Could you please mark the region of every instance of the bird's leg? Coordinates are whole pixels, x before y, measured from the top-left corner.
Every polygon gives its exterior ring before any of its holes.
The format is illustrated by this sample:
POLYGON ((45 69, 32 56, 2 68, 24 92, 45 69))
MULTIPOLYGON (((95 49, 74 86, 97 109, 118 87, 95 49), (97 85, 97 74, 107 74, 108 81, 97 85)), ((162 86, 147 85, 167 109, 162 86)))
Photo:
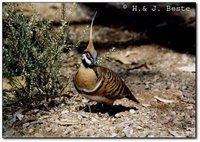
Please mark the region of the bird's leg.
MULTIPOLYGON (((92 111, 91 110, 90 104, 87 102, 88 103, 84 103, 85 108, 84 106, 83 110, 88 110, 87 109, 88 107, 89 114, 88 118, 89 117, 90 119, 92 111)), ((88 111, 84 111, 86 112, 88 111)))
POLYGON ((90 119, 92 111, 91 110, 90 104, 88 103, 85 105, 88 107, 89 113, 89 117, 88 115, 89 119, 90 119))
POLYGON ((89 117, 90 119, 91 112, 91 108, 89 103, 87 103, 88 108, 90 113, 89 112, 89 117))

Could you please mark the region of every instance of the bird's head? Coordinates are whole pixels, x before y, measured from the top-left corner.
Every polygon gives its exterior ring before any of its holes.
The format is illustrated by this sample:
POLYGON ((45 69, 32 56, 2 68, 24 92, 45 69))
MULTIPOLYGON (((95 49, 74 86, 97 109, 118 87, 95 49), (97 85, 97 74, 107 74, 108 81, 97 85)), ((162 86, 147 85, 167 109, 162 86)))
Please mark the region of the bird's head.
POLYGON ((97 65, 97 53, 93 46, 93 44, 89 43, 87 49, 85 50, 84 51, 81 58, 82 59, 82 63, 87 67, 93 67, 97 65))

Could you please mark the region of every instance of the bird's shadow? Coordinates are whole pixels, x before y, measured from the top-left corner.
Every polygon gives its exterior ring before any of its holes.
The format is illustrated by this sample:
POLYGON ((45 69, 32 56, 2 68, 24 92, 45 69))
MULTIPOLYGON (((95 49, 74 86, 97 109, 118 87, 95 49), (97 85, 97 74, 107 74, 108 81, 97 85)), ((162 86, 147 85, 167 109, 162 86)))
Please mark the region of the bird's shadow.
POLYGON ((131 109, 137 110, 137 108, 133 107, 127 107, 120 105, 116 105, 110 106, 98 103, 96 104, 88 106, 90 105, 87 105, 84 110, 85 112, 98 113, 108 113, 110 117, 111 116, 112 116, 116 114, 121 112, 128 111, 131 109))

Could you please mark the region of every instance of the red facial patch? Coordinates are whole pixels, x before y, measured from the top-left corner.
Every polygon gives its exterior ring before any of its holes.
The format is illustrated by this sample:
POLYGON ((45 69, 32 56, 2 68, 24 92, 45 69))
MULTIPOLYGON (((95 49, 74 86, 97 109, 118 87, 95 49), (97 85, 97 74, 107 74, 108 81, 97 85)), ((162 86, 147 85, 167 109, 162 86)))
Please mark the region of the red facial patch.
POLYGON ((86 57, 91 61, 93 61, 93 59, 89 53, 86 53, 86 57))

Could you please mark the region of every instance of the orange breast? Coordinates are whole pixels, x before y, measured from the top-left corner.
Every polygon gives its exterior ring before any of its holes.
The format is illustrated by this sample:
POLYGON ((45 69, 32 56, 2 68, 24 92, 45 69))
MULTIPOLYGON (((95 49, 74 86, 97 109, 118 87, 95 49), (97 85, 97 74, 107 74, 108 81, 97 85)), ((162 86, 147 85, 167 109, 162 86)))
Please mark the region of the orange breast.
POLYGON ((97 83, 97 80, 95 72, 92 69, 88 68, 87 68, 82 65, 81 65, 74 78, 75 85, 80 88, 82 89, 86 89, 91 90, 89 89, 94 89, 97 83))

